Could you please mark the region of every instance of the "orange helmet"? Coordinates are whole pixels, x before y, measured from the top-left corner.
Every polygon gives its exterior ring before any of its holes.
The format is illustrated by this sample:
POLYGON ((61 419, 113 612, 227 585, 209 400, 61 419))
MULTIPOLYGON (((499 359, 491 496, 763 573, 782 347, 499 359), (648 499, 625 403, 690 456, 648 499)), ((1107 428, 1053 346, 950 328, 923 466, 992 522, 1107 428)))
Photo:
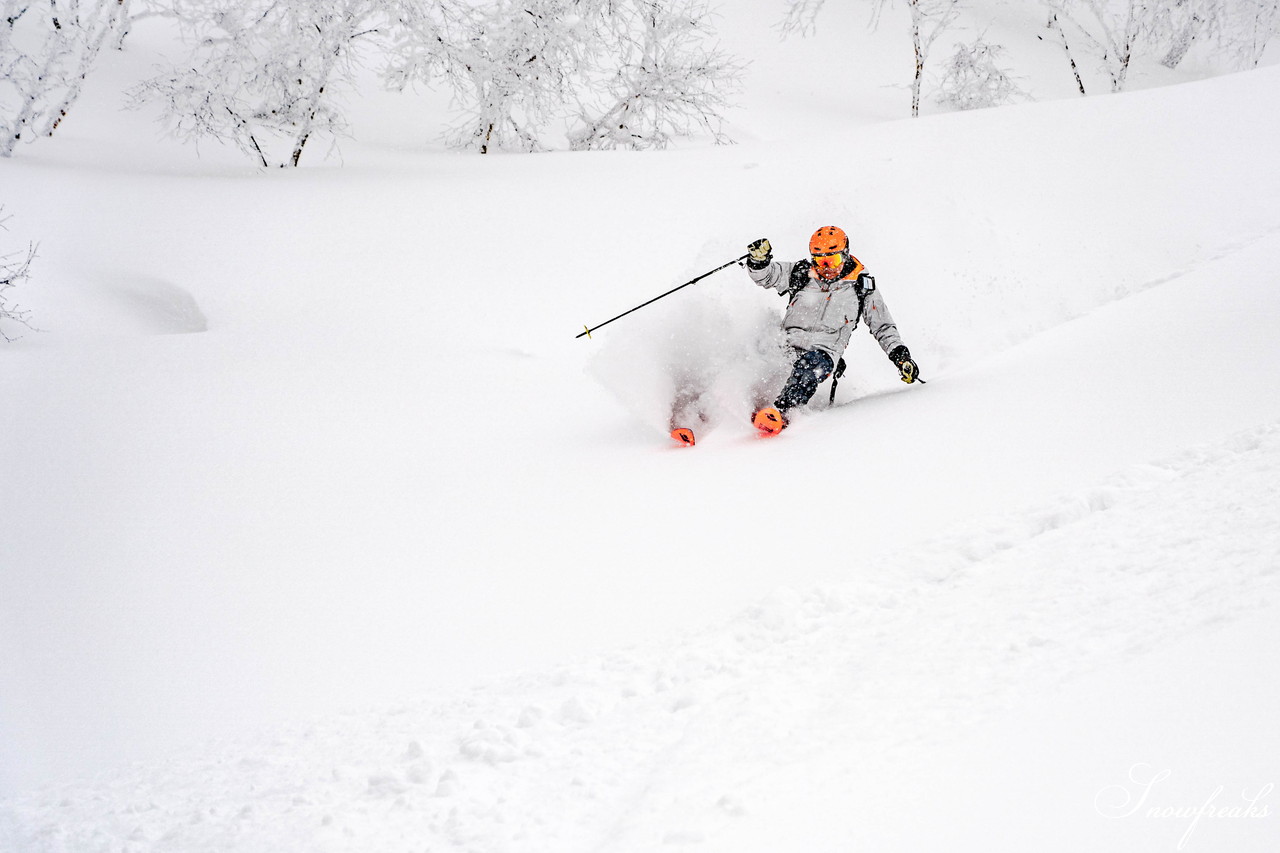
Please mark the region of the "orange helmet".
POLYGON ((809 246, 813 267, 819 277, 825 280, 832 280, 838 276, 847 261, 849 245, 846 233, 840 228, 833 226, 825 226, 820 228, 812 235, 809 246))

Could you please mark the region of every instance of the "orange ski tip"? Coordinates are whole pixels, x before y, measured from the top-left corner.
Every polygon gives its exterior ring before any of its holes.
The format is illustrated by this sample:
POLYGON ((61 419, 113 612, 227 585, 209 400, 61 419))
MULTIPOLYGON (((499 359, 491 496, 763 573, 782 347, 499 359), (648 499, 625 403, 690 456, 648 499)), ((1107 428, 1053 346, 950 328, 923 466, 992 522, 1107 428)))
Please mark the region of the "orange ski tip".
POLYGON ((753 418, 753 425, 765 436, 771 436, 776 435, 784 429, 787 423, 784 415, 776 407, 764 407, 757 411, 753 418))
POLYGON ((671 437, 683 446, 695 446, 695 437, 691 428, 676 428, 671 431, 671 437))

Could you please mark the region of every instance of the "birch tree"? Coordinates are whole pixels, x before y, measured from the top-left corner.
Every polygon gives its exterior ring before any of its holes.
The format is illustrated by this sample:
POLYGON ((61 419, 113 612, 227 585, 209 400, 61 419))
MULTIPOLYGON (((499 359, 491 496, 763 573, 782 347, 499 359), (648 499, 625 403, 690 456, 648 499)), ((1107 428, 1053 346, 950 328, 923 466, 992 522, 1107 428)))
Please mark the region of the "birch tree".
POLYGON ((691 135, 703 129, 717 142, 728 141, 721 128, 723 111, 729 107, 731 97, 739 90, 743 66, 720 51, 708 46, 711 36, 705 3, 686 0, 665 3, 639 1, 620 13, 605 44, 606 68, 596 73, 601 84, 588 87, 587 92, 603 92, 596 104, 583 104, 578 111, 578 127, 569 134, 573 149, 629 148, 634 149, 665 148, 674 137, 691 135))
POLYGON ((262 166, 298 166, 307 144, 317 137, 335 141, 348 134, 348 125, 339 107, 340 98, 353 90, 361 40, 371 39, 387 24, 383 5, 373 0, 342 0, 324 4, 303 0, 184 0, 174 7, 192 52, 184 65, 171 67, 132 90, 134 105, 159 104, 162 122, 180 139, 196 141, 207 138, 234 145, 262 166))
POLYGON ((1070 31, 1077 41, 1098 58, 1102 69, 1109 79, 1112 93, 1122 91, 1125 87, 1132 61, 1140 39, 1144 33, 1144 17, 1149 9, 1142 0, 1044 0, 1050 11, 1051 22, 1063 28, 1063 43, 1067 43, 1065 32, 1070 31))
MULTIPOLYGON (((933 45, 942 33, 954 24, 960 13, 959 0, 906 0, 911 16, 912 39, 915 61, 915 71, 912 83, 912 116, 918 118, 925 65, 933 45)), ((877 10, 883 9, 891 0, 883 0, 877 10)))
MULTIPOLYGON (((872 15, 872 27, 877 26, 885 9, 897 2, 906 6, 909 14, 914 60, 914 72, 911 85, 912 100, 911 115, 918 118, 926 64, 933 46, 939 37, 956 23, 962 11, 961 0, 874 0, 872 15)), ((798 33, 805 34, 812 32, 818 15, 826 0, 789 0, 782 26, 784 34, 798 33)))
POLYGON ((129 0, 0 0, 0 156, 10 157, 19 143, 53 135, 78 99, 86 79, 104 46, 121 27, 129 12, 129 0))
POLYGON ((1219 0, 1172 0, 1152 10, 1148 28, 1155 39, 1166 42, 1169 48, 1160 62, 1168 68, 1176 68, 1185 58, 1194 43, 1212 35, 1220 18, 1220 12, 1224 4, 1219 0))
POLYGON ((446 138, 448 144, 485 153, 498 150, 539 151, 566 137, 571 148, 663 147, 677 136, 705 130, 718 141, 726 141, 720 130, 722 113, 738 83, 741 67, 708 45, 713 35, 703 0, 496 0, 483 4, 446 0, 411 10, 401 19, 405 26, 394 47, 386 77, 393 90, 415 85, 447 86, 462 117, 446 138))
POLYGON ((1177 68, 1197 45, 1203 46, 1202 59, 1208 65, 1231 70, 1256 66, 1280 26, 1280 0, 1043 0, 1050 13, 1049 23, 1066 50, 1080 90, 1085 88, 1069 44, 1078 45, 1080 54, 1094 57, 1108 80, 1112 92, 1124 91, 1134 59, 1140 56, 1160 55, 1160 62, 1168 68, 1177 68))
POLYGON ((535 151, 543 149, 542 130, 558 116, 571 96, 573 81, 582 71, 591 42, 585 23, 571 0, 499 0, 483 6, 448 0, 407 10, 404 29, 396 43, 385 76, 389 86, 401 90, 415 84, 449 87, 462 117, 447 135, 447 142, 454 147, 473 148, 482 153, 504 149, 535 151))
POLYGON ((1235 70, 1257 67, 1270 43, 1280 34, 1280 0, 1185 0, 1191 8, 1183 13, 1183 19, 1192 18, 1185 46, 1175 38, 1167 58, 1179 61, 1195 43, 1211 43, 1210 50, 1235 70))
POLYGON ((1230 68, 1239 69, 1256 66, 1270 41, 1277 36, 1280 25, 1280 0, 1166 0, 1149 4, 1146 25, 1148 37, 1164 52, 1161 62, 1168 68, 1177 68, 1195 46, 1202 46, 1204 56, 1209 60, 1230 68))
MULTIPOLYGON (((1055 34, 1063 50, 1071 70, 1079 92, 1083 97, 1087 92, 1079 68, 1071 49, 1069 40, 1056 13, 1051 10, 1047 24, 1047 28, 1055 34)), ((1041 40, 1044 38, 1038 36, 1041 40)))

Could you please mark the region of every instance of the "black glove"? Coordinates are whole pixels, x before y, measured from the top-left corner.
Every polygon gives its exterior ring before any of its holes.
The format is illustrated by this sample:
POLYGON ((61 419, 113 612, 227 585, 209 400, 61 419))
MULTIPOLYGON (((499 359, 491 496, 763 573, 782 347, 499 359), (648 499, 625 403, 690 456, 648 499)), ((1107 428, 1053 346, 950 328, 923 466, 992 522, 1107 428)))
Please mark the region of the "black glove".
POLYGON ((751 243, 748 247, 748 256, 747 264, 749 268, 756 270, 764 269, 772 262, 771 244, 767 238, 762 238, 751 243))
POLYGON ((918 378, 919 368, 912 358, 908 349, 905 345, 898 345, 887 354, 890 360, 898 367, 902 381, 909 384, 914 382, 918 378))

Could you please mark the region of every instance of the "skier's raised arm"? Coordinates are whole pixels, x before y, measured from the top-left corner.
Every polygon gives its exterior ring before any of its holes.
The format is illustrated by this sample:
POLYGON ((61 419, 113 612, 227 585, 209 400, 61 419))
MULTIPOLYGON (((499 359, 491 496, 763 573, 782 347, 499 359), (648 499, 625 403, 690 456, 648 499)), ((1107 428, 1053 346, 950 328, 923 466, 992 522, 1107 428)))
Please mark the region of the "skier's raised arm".
POLYGON ((775 290, 781 294, 788 294, 792 287, 792 273, 797 263, 785 261, 773 261, 770 242, 766 237, 752 242, 748 247, 748 258, 746 264, 752 281, 762 287, 775 290))

